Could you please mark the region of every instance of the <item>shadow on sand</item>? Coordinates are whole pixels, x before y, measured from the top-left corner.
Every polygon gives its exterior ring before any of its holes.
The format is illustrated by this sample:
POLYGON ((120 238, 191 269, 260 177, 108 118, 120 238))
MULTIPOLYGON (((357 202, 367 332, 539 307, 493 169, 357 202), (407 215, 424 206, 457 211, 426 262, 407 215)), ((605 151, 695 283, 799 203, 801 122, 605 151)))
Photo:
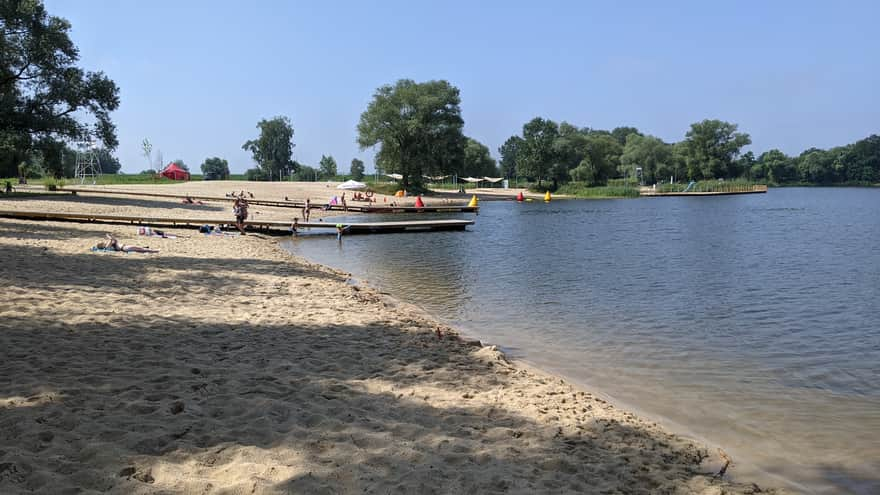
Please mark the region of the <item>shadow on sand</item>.
MULTIPOLYGON (((702 453, 667 434, 629 422, 591 418, 585 406, 598 403, 578 398, 568 386, 558 385, 550 395, 572 393, 569 403, 524 392, 525 372, 498 360, 488 360, 474 348, 454 338, 441 339, 415 321, 381 320, 374 324, 230 323, 214 318, 151 314, 155 306, 119 314, 105 311, 96 319, 79 319, 75 309, 42 311, 20 306, 5 309, 0 320, 0 492, 11 493, 31 490, 141 492, 159 489, 171 492, 210 492, 219 478, 229 484, 224 490, 263 493, 462 493, 544 492, 647 493, 686 491, 696 479, 705 486, 730 487, 698 472, 702 453), (538 421, 507 402, 527 396, 520 407, 549 409, 538 421)), ((224 304, 185 295, 207 289, 236 292, 247 289, 252 274, 279 274, 302 281, 317 277, 344 278, 290 263, 163 256, 152 260, 121 256, 101 258, 99 279, 80 276, 95 265, 90 254, 66 256, 32 247, 2 246, 0 256, 7 260, 14 250, 32 249, 55 274, 45 290, 87 290, 92 296, 84 303, 99 306, 102 300, 136 293, 179 298, 177 304, 224 304)), ((27 271, 2 270, 0 281, 13 295, 28 287, 27 271)), ((318 299, 289 302, 302 305, 322 304, 318 299)), ((60 239, 74 234, 54 226, 60 239)))

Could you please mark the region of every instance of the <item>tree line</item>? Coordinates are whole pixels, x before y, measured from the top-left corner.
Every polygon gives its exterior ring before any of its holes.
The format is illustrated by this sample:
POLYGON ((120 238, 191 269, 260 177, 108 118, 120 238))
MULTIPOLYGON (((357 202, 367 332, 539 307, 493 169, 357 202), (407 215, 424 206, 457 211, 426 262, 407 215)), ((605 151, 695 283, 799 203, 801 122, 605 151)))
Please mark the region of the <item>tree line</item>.
POLYGON ((643 183, 650 184, 671 180, 744 179, 781 184, 880 184, 880 136, 873 135, 849 145, 824 150, 812 148, 793 158, 775 149, 756 155, 742 150, 752 142, 749 134, 739 131, 737 124, 711 119, 691 124, 682 141, 669 143, 631 127, 618 127, 611 130, 594 129, 538 117, 524 124, 521 133, 510 137, 498 149, 500 159, 497 165, 485 146, 473 139, 464 136, 458 89, 445 81, 416 82, 402 79, 395 84, 380 87, 358 123, 358 142, 362 149, 376 148, 375 162, 378 168, 403 175, 403 186, 420 186, 424 175, 494 176, 517 177, 553 188, 561 183, 580 182, 590 186, 603 186, 611 179, 641 176, 643 183))
MULTIPOLYGON (((420 189, 426 176, 450 175, 518 177, 551 187, 572 181, 598 187, 615 178, 634 177, 637 169, 646 183, 680 180, 743 178, 779 184, 880 184, 880 136, 872 135, 854 143, 825 150, 813 147, 794 157, 775 149, 759 154, 742 151, 752 140, 734 124, 715 119, 692 123, 683 140, 672 144, 628 126, 605 131, 537 117, 523 125, 521 133, 510 137, 498 150, 501 160, 496 164, 487 146, 464 134, 459 88, 443 80, 420 82, 404 79, 378 88, 357 123, 357 141, 361 150, 374 149, 377 172, 402 174, 402 187, 420 189)), ((76 159, 71 143, 87 142, 96 148, 103 173, 117 173, 121 166, 112 153, 119 144, 110 114, 119 107, 119 88, 102 72, 88 72, 76 66, 80 55, 69 37, 70 23, 64 19, 49 15, 40 0, 0 0, 0 176, 73 176, 76 159)), ((294 130, 289 118, 281 116, 258 121, 259 135, 241 146, 250 153, 257 166, 245 174, 251 180, 313 180, 337 176, 338 168, 334 157, 325 154, 314 168, 293 160, 294 130)), ((202 171, 210 180, 230 177, 227 160, 214 156, 202 162, 202 171)), ((364 163, 353 158, 350 171, 355 179, 363 178, 364 163)))
POLYGON ((634 127, 619 127, 610 131, 576 127, 568 123, 535 118, 523 126, 522 134, 510 137, 499 149, 502 172, 508 177, 521 176, 538 182, 551 181, 555 184, 571 181, 582 182, 592 186, 605 185, 610 179, 635 176, 638 168, 645 183, 650 184, 672 180, 732 179, 739 178, 776 184, 875 184, 880 182, 880 136, 872 135, 855 143, 826 150, 811 148, 793 158, 774 148, 756 157, 752 151, 742 153, 742 149, 752 143, 749 134, 738 131, 738 125, 720 120, 705 120, 692 124, 681 142, 667 143, 656 137, 644 134, 634 127))

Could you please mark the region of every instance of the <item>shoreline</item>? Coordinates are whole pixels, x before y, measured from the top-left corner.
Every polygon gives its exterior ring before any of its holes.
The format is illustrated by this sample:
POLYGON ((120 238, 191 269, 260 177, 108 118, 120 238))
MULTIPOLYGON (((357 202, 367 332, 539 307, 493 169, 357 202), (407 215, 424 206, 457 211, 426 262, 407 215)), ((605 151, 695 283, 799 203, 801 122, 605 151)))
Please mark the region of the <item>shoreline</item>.
MULTIPOLYGON (((379 286, 371 284, 368 280, 356 277, 342 269, 320 263, 291 252, 288 248, 282 246, 283 240, 277 244, 294 257, 339 273, 348 277, 348 282, 365 289, 375 291, 396 304, 405 306, 416 312, 428 320, 435 321, 454 330, 465 342, 478 343, 483 347, 490 347, 497 350, 512 364, 536 374, 565 381, 581 391, 604 400, 619 410, 631 413, 643 421, 656 425, 685 440, 700 446, 711 452, 725 452, 724 446, 700 435, 670 418, 650 412, 615 396, 613 392, 605 389, 600 385, 576 378, 562 371, 550 368, 529 359, 525 356, 512 356, 506 351, 503 343, 488 341, 478 331, 445 319, 432 313, 416 303, 400 299, 379 286)), ((734 456, 730 466, 726 472, 727 479, 740 483, 750 482, 752 474, 758 473, 763 480, 774 480, 772 487, 807 492, 807 488, 793 480, 766 470, 752 462, 739 460, 739 456, 734 456), (750 474, 738 474, 744 463, 750 474)), ((715 471, 723 465, 717 458, 710 464, 715 471)), ((761 485, 762 490, 767 491, 768 487, 761 485)))
POLYGON ((516 493, 606 491, 704 493, 754 493, 752 484, 712 478, 721 461, 705 447, 643 419, 568 380, 503 355, 495 346, 476 347, 454 328, 377 289, 350 285, 347 273, 307 261, 283 249, 275 239, 260 236, 210 237, 170 228, 178 239, 136 237, 133 226, 75 224, 1 219, 0 250, 7 260, 0 273, 11 295, 0 316, 0 492, 56 492, 74 488, 115 493, 247 490, 253 493, 399 491, 507 491, 516 493), (94 253, 88 250, 108 231, 124 242, 161 249, 159 254, 94 253))

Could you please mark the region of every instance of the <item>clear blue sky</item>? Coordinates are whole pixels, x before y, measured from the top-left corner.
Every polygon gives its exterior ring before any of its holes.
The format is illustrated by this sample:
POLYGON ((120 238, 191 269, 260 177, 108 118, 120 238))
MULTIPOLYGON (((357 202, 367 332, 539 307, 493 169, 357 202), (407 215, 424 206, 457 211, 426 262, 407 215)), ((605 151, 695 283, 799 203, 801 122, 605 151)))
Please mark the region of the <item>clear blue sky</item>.
POLYGON ((756 154, 775 147, 794 155, 811 146, 825 148, 848 143, 880 131, 880 1, 517 2, 513 1, 358 2, 46 0, 48 12, 69 19, 84 68, 104 71, 121 87, 121 108, 113 114, 121 143, 117 152, 126 173, 146 169, 140 143, 146 136, 168 161, 181 158, 195 171, 209 155, 227 158, 234 173, 254 165, 240 145, 257 135, 257 120, 285 114, 294 122, 295 159, 315 167, 322 154, 332 154, 345 172, 352 158, 361 157, 371 169, 373 151, 361 152, 356 144, 356 124, 376 88, 401 78, 448 80, 460 89, 467 134, 488 145, 497 159, 497 148, 535 115, 599 129, 630 125, 668 141, 680 141, 691 123, 710 117, 734 122, 751 135, 756 154))

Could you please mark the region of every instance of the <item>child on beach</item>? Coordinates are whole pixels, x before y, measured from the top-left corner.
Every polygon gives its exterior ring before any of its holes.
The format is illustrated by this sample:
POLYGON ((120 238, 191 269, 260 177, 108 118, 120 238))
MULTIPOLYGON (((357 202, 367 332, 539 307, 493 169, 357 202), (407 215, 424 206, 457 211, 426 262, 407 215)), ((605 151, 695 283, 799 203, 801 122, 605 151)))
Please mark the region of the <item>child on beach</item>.
POLYGON ((240 197, 235 200, 233 207, 233 212, 235 216, 236 222, 236 226, 242 235, 245 235, 244 226, 244 222, 248 216, 248 202, 242 197, 240 197))

